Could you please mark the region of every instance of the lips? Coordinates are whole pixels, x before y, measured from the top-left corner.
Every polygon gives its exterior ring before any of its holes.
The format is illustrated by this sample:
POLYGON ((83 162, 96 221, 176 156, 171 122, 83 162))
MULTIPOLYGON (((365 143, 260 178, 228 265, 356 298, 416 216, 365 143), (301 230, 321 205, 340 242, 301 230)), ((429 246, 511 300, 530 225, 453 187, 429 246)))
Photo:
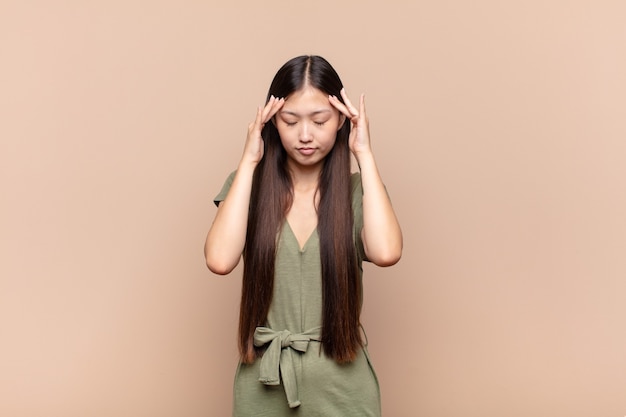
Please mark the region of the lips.
POLYGON ((312 154, 315 152, 315 148, 307 147, 303 147, 297 149, 301 154, 307 156, 312 154))

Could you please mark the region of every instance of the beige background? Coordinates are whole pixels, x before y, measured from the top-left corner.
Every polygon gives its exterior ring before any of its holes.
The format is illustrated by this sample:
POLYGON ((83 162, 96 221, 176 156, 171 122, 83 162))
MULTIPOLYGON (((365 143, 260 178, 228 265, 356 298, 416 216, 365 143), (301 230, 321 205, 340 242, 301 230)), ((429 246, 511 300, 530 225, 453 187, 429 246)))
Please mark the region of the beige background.
POLYGON ((229 416, 236 351, 235 337, 240 269, 228 277, 213 276, 204 266, 202 242, 215 210, 210 200, 239 160, 247 126, 279 66, 293 56, 311 52, 327 57, 338 70, 353 98, 365 91, 377 159, 405 232, 405 252, 400 264, 388 269, 367 268, 364 321, 381 384, 385 416, 613 417, 626 415, 626 38, 624 2, 616 0, 561 1, 295 2, 279 1, 219 4, 199 1, 0 1, 0 185, 1 189, 0 306, 0 416, 110 417, 229 416))

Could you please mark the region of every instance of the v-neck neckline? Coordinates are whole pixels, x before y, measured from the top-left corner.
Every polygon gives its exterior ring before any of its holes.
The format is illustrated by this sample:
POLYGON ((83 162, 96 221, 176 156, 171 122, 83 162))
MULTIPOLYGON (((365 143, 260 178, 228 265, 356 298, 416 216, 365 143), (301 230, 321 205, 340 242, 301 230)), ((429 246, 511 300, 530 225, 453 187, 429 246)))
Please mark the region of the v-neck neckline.
POLYGON ((292 228, 287 219, 285 219, 285 224, 294 240, 296 242, 296 246, 297 246, 300 253, 305 252, 305 251, 309 245, 309 243, 317 232, 317 226, 315 227, 304 242, 302 246, 300 246, 300 243, 292 228))

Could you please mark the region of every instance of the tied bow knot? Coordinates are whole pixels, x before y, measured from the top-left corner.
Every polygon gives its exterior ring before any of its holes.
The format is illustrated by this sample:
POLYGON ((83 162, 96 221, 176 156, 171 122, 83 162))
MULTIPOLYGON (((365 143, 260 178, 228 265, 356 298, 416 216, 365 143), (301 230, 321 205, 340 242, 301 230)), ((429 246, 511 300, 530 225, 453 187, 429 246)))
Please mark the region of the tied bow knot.
POLYGON ((296 373, 292 355, 292 349, 302 353, 306 352, 310 341, 320 341, 321 337, 321 328, 319 327, 300 334, 294 334, 286 330, 276 331, 266 327, 257 327, 254 334, 254 345, 258 347, 265 345, 269 343, 268 347, 261 359, 260 366, 260 374, 259 381, 266 385, 279 385, 281 376, 287 399, 290 408, 297 408, 301 403, 299 399, 296 378, 296 373))

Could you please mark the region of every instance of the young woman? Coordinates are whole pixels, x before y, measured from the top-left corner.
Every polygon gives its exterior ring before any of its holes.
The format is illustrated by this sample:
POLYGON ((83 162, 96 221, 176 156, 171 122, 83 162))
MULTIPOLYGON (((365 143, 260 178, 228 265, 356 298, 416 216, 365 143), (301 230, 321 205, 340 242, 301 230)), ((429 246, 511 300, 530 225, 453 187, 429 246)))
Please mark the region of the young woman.
POLYGON ((218 274, 227 274, 235 268, 243 254, 244 265, 239 330, 240 363, 235 378, 233 415, 246 417, 315 416, 380 416, 380 395, 377 380, 362 337, 359 317, 362 303, 362 260, 381 266, 393 265, 399 260, 402 250, 402 233, 373 157, 363 94, 357 108, 350 101, 336 72, 328 62, 319 56, 300 56, 289 61, 277 72, 270 87, 265 106, 257 110, 256 119, 250 124, 242 158, 215 200, 218 210, 206 240, 205 255, 209 269, 218 274), (358 163, 360 173, 351 174, 351 152, 358 163))

